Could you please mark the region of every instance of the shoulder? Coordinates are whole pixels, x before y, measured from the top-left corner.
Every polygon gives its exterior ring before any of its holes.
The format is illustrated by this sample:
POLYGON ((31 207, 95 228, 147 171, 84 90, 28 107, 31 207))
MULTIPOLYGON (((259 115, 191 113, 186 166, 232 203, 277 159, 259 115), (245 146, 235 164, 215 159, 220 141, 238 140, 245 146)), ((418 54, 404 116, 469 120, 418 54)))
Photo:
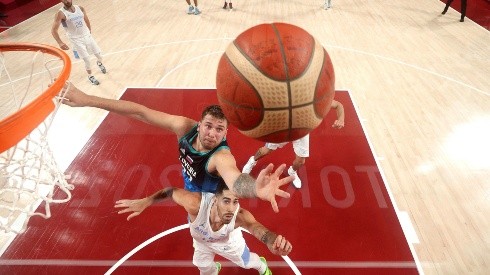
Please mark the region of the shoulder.
POLYGON ((55 15, 55 18, 60 19, 66 19, 66 17, 63 8, 64 10, 63 6, 62 9, 61 7, 55 15))
POLYGON ((240 208, 239 212, 238 212, 235 224, 235 228, 239 227, 243 227, 247 229, 252 224, 256 222, 255 217, 247 210, 243 208, 240 208))
POLYGON ((211 155, 210 160, 213 164, 217 164, 230 163, 235 163, 235 159, 229 148, 226 146, 224 146, 220 148, 211 155))
POLYGON ((201 192, 192 192, 182 189, 176 189, 174 192, 174 199, 179 205, 183 206, 190 215, 197 215, 199 211, 201 203, 201 200, 205 198, 204 197, 201 192))

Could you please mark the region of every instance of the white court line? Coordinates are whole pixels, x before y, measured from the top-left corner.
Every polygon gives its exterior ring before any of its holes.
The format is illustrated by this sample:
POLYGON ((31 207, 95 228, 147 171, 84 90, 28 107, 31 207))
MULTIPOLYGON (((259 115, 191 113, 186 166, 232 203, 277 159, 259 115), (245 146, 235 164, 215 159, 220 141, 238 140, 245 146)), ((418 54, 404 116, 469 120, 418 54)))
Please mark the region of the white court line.
POLYGON ((143 248, 158 239, 167 235, 183 229, 189 228, 189 224, 185 224, 178 226, 158 234, 139 245, 128 253, 122 258, 113 266, 105 273, 106 275, 110 274, 122 264, 130 257, 143 248))
MULTIPOLYGON (((346 91, 349 95, 351 99, 356 113, 361 125, 364 135, 365 136, 371 151, 373 154, 374 159, 378 168, 393 207, 400 225, 401 226, 406 240, 415 262, 418 271, 420 275, 424 275, 422 267, 412 243, 409 241, 409 237, 403 228, 402 219, 400 213, 401 211, 399 210, 388 182, 386 178, 385 174, 380 164, 380 160, 385 158, 377 155, 375 151, 372 143, 366 130, 365 124, 368 121, 362 118, 354 98, 348 89, 346 91)), ((410 239, 414 239, 412 235, 410 239)), ((412 233, 416 234, 414 230, 412 233)))
MULTIPOLYGON (((304 268, 341 268, 345 269, 362 268, 362 269, 369 268, 377 269, 382 268, 392 269, 393 268, 416 268, 415 264, 411 261, 407 262, 401 261, 394 262, 384 261, 295 261, 296 266, 304 268)), ((0 259, 0 266, 4 265, 13 266, 66 266, 89 267, 113 266, 115 260, 96 260, 68 259, 11 259, 0 259)), ((139 267, 186 267, 195 268, 195 267, 190 260, 128 260, 124 262, 124 266, 139 267)), ((289 267, 288 263, 283 261, 267 261, 268 267, 289 267)), ((222 263, 222 267, 237 267, 234 263, 227 261, 222 263)))
MULTIPOLYGON (((165 236, 183 229, 189 228, 189 224, 185 224, 178 226, 158 234, 139 245, 128 253, 109 269, 105 274, 105 275, 109 275, 113 272, 121 265, 126 262, 126 260, 142 249, 156 240, 157 240, 165 236)), ((291 268, 294 272, 296 274, 301 274, 297 268, 291 260, 286 256, 282 256, 283 258, 286 262, 291 268)), ((241 230, 246 232, 250 234, 247 230, 241 228, 241 230)))
POLYGON ((447 76, 438 73, 421 67, 392 58, 376 54, 354 49, 341 46, 328 45, 328 47, 335 48, 351 52, 353 52, 381 59, 394 63, 406 66, 439 77, 466 87, 476 91, 484 95, 490 96, 490 92, 488 92, 481 90, 463 82, 447 76))
POLYGON ((158 82, 156 86, 157 87, 159 87, 164 79, 169 75, 181 67, 194 61, 199 59, 203 57, 210 56, 216 54, 221 54, 224 52, 222 51, 218 51, 214 52, 197 56, 182 63, 176 66, 171 70, 164 75, 158 82))

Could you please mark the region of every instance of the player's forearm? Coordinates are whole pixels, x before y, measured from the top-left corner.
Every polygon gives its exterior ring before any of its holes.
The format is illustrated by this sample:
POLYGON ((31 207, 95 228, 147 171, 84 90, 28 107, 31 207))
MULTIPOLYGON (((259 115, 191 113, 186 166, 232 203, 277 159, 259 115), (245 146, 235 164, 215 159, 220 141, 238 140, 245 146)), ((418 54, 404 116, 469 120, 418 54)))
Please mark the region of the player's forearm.
POLYGON ((51 32, 52 35, 55 40, 57 41, 58 45, 64 44, 64 43, 61 39, 57 30, 58 29, 54 29, 54 27, 51 32))
POLYGON ((257 225, 252 228, 252 234, 259 240, 265 244, 270 248, 274 243, 278 235, 275 232, 271 231, 264 226, 260 224, 257 225))
POLYGON ((338 107, 336 110, 337 119, 340 121, 344 121, 345 116, 343 107, 338 107))
POLYGON ((244 173, 241 173, 235 181, 232 189, 238 197, 243 198, 253 198, 257 197, 255 188, 256 182, 255 184, 255 179, 248 174, 244 173))
POLYGON ((344 108, 342 104, 339 102, 335 102, 335 107, 334 107, 336 111, 337 120, 344 121, 345 116, 344 112, 344 108))

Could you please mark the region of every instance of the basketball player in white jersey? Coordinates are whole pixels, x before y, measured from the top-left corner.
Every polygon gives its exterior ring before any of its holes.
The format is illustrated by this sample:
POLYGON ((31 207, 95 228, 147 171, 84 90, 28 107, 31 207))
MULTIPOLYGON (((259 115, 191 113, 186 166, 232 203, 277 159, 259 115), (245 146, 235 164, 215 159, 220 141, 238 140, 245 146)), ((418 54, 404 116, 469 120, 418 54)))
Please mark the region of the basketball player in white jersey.
POLYGON ((89 58, 90 54, 94 54, 97 59, 97 64, 103 74, 107 73, 106 69, 102 63, 101 51, 91 34, 91 26, 87 15, 83 7, 72 4, 72 0, 61 0, 63 6, 57 13, 51 31, 53 37, 58 43, 60 48, 67 51, 69 48, 61 39, 58 33, 59 26, 62 25, 65 30, 68 37, 71 42, 75 58, 79 59, 79 58, 83 59, 88 76, 90 82, 95 85, 99 85, 99 81, 92 75, 91 66, 89 58))
MULTIPOLYGON (((297 172, 301 166, 303 166, 306 160, 309 156, 309 133, 307 135, 299 139, 292 142, 293 147, 295 154, 295 158, 293 162, 292 166, 289 167, 288 172, 289 176, 294 176, 293 185, 297 188, 301 188, 302 184, 300 179, 297 174, 297 172)), ((243 168, 241 172, 249 174, 257 163, 258 160, 269 154, 274 150, 284 147, 288 142, 282 143, 266 143, 263 147, 259 148, 255 155, 250 157, 248 161, 243 168)), ((332 100, 331 108, 336 110, 337 120, 335 120, 332 126, 333 128, 340 129, 344 127, 344 121, 345 117, 343 105, 339 102, 335 100, 332 100)))
POLYGON ((221 270, 221 264, 213 261, 216 254, 217 254, 233 262, 239 266, 248 269, 252 268, 258 270, 260 274, 272 274, 265 259, 250 251, 246 244, 239 227, 246 229, 254 236, 265 244, 273 254, 285 256, 291 252, 292 246, 286 238, 271 231, 258 222, 250 212, 240 207, 237 196, 228 189, 225 184, 220 184, 215 194, 193 192, 176 188, 166 188, 146 198, 133 200, 120 200, 116 202, 115 208, 125 208, 117 213, 132 213, 127 217, 127 221, 139 214, 151 205, 160 201, 171 199, 176 203, 184 208, 188 212, 190 232, 193 238, 194 253, 193 262, 199 269, 201 275, 216 274, 221 270))

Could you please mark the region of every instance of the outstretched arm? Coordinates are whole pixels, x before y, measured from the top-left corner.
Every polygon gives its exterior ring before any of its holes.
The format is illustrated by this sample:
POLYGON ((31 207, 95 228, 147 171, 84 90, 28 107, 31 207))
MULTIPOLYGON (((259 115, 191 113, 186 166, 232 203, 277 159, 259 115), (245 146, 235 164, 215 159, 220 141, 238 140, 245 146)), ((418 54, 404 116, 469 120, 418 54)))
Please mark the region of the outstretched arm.
POLYGON ((55 16, 55 18, 52 26, 51 33, 53 37, 57 42, 60 48, 64 50, 68 50, 69 48, 61 39, 58 32, 60 26, 62 21, 66 19, 64 15, 61 11, 58 11, 55 16))
POLYGON ((208 165, 208 171, 212 171, 216 170, 224 180, 230 190, 232 190, 239 198, 252 198, 256 197, 271 202, 272 207, 275 212, 279 212, 278 206, 276 201, 275 196, 286 198, 290 198, 290 194, 280 189, 280 187, 292 181, 295 178, 291 176, 280 178, 286 166, 285 164, 281 165, 273 172, 274 167, 273 164, 269 164, 266 168, 261 171, 256 179, 245 173, 243 173, 237 168, 235 159, 229 150, 222 150, 213 155, 208 165))
POLYGON ((257 221, 255 219, 253 215, 248 211, 242 208, 238 213, 236 223, 236 227, 240 226, 248 230, 252 235, 265 244, 273 254, 278 255, 284 256, 289 254, 292 249, 292 245, 286 238, 271 231, 257 221))
POLYGON ((334 128, 340 129, 344 127, 344 121, 345 117, 343 104, 335 100, 333 100, 332 103, 331 108, 336 110, 337 119, 335 120, 333 125, 331 126, 334 128))
POLYGON ((187 212, 191 215, 196 215, 199 210, 200 202, 200 193, 193 193, 182 189, 170 187, 161 190, 155 193, 150 196, 140 199, 130 200, 125 199, 116 201, 115 208, 125 208, 117 212, 118 214, 131 213, 127 218, 128 222, 132 218, 139 215, 148 207, 156 203, 167 200, 171 199, 179 205, 185 208, 187 212))
POLYGON ((140 104, 123 100, 116 100, 103 98, 86 94, 70 83, 66 83, 64 88, 67 92, 63 101, 64 104, 74 107, 94 107, 113 112, 136 119, 155 126, 174 132, 177 136, 179 138, 189 131, 197 122, 186 117, 173 115, 148 108, 140 104))

